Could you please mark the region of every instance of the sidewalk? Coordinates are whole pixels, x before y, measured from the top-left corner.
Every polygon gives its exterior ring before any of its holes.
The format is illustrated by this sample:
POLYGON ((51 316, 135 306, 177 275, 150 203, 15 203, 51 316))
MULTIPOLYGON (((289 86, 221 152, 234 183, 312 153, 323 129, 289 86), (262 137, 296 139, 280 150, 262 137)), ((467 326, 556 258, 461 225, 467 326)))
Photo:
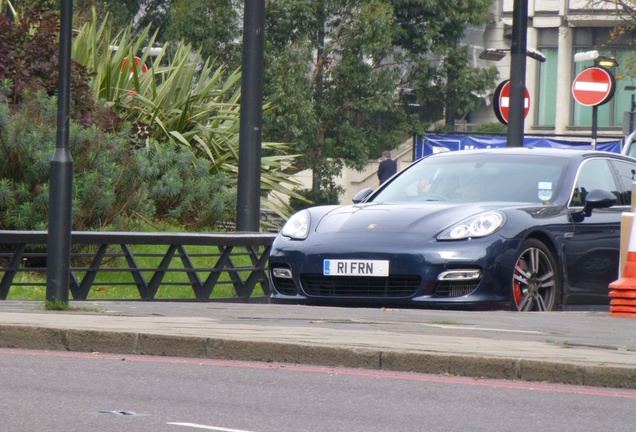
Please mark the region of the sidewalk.
POLYGON ((71 307, 89 307, 92 311, 43 311, 43 302, 0 301, 0 347, 12 348, 207 358, 290 363, 414 372, 622 388, 636 388, 636 319, 611 317, 607 312, 572 312, 538 313, 435 311, 430 310, 342 308, 260 304, 164 302, 70 301, 71 307))

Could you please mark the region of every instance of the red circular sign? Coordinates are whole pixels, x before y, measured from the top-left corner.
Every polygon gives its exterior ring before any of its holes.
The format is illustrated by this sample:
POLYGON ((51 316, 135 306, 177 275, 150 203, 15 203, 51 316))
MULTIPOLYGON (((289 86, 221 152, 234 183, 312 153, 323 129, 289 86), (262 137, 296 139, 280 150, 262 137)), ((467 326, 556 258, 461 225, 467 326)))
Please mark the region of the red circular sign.
MULTIPOLYGON (((508 124, 509 118, 510 94, 510 80, 505 80, 500 83, 495 91, 493 99, 493 108, 498 119, 501 123, 508 124)), ((530 97, 528 89, 524 87, 524 118, 528 115, 530 108, 530 97)))
MULTIPOLYGON (((126 57, 123 62, 121 70, 122 72, 125 71, 127 65, 128 59, 128 57, 126 57)), ((147 72, 148 70, 147 66, 143 63, 141 65, 140 71, 143 73, 147 72)), ((136 66, 139 66, 140 62, 141 62, 141 58, 134 56, 134 61, 136 66)), ((135 67, 131 66, 129 71, 132 73, 134 72, 134 68, 135 67)))
POLYGON ((582 105, 591 107, 601 105, 607 102, 613 97, 616 86, 615 78, 610 71, 602 67, 595 66, 586 69, 579 73, 574 80, 572 87, 572 93, 575 100, 582 105))

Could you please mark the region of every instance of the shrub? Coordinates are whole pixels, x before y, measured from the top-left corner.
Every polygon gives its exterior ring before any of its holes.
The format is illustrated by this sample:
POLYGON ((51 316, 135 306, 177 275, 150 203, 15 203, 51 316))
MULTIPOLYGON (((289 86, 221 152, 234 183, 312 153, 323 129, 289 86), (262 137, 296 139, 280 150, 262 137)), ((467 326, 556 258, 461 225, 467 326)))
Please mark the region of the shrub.
MULTIPOLYGON (((124 127, 120 133, 107 133, 94 126, 85 126, 70 122, 69 146, 73 161, 73 197, 72 230, 127 230, 138 219, 167 221, 199 229, 212 229, 215 224, 227 216, 228 200, 234 196, 224 176, 211 174, 208 159, 195 157, 192 151, 169 146, 152 145, 135 151, 131 145, 130 127, 124 127)), ((57 100, 39 92, 34 95, 27 94, 19 110, 11 114, 7 106, 0 103, 0 229, 46 230, 48 219, 50 166, 56 145, 57 100)))
MULTIPOLYGON (((73 56, 91 71, 93 94, 113 109, 119 119, 133 124, 144 130, 146 134, 162 146, 188 149, 199 158, 210 161, 210 172, 220 174, 235 190, 237 186, 240 116, 240 71, 227 71, 183 42, 173 46, 166 44, 157 57, 149 56, 155 40, 148 26, 140 35, 133 35, 131 27, 113 37, 111 24, 107 19, 100 23, 94 14, 92 21, 83 26, 74 39, 73 56), (140 62, 147 66, 148 71, 143 73, 138 68, 131 71, 123 66, 126 59, 136 54, 140 57, 140 62), (114 51, 109 48, 116 45, 118 49, 114 51)), ((300 198, 293 189, 300 184, 287 173, 295 156, 287 154, 291 146, 284 143, 262 142, 261 186, 262 206, 282 216, 289 214, 288 205, 264 198, 270 193, 300 198)), ((231 221, 235 201, 226 210, 231 221)), ((148 145, 148 140, 143 139, 139 141, 140 147, 148 145)))
MULTIPOLYGON (((31 95, 27 92, 19 109, 12 115, 6 105, 0 105, 0 225, 0 229, 29 230, 46 230, 48 219, 50 166, 56 145, 57 99, 48 97, 41 92, 31 95)), ((72 229, 80 230, 125 229, 131 217, 138 215, 152 217, 148 204, 146 188, 138 179, 136 157, 130 150, 126 137, 102 132, 95 126, 84 126, 71 122, 69 145, 73 160, 74 175, 73 182, 74 191, 72 229)))
POLYGON ((140 180, 149 186, 149 197, 154 208, 156 218, 178 223, 197 230, 214 227, 217 223, 225 220, 228 216, 226 209, 230 207, 229 198, 233 196, 225 176, 221 175, 214 176, 210 174, 210 163, 207 159, 196 158, 192 151, 186 148, 175 148, 169 145, 161 146, 151 145, 138 151, 137 155, 139 166, 140 180))
MULTIPOLYGON (((43 92, 50 96, 56 94, 58 87, 59 42, 59 16, 55 12, 44 15, 37 13, 31 18, 26 18, 16 22, 4 15, 0 15, 0 79, 10 79, 13 84, 11 91, 5 96, 13 105, 17 105, 26 93, 43 92)), ((92 122, 95 105, 90 93, 88 70, 78 62, 71 61, 71 107, 73 120, 87 125, 92 122)))
MULTIPOLYGON (((210 227, 221 218, 234 219, 238 164, 240 72, 228 73, 204 60, 187 45, 180 44, 169 58, 162 55, 152 60, 148 56, 154 40, 147 28, 138 38, 125 31, 112 38, 108 19, 98 25, 95 15, 93 22, 84 26, 74 37, 71 94, 71 153, 74 160, 73 230, 124 229, 134 217, 167 219, 198 229, 210 227), (122 67, 126 58, 141 53, 141 60, 151 68, 147 73, 122 67), (156 163, 164 167, 162 172, 150 170, 156 163)), ((0 229, 45 229, 47 221, 49 169, 56 142, 57 102, 52 97, 57 91, 59 22, 57 14, 36 16, 16 22, 0 15, 0 103, 5 102, 0 118, 0 179, 0 229)), ((263 143, 261 180, 263 197, 272 191, 293 196, 297 183, 285 173, 293 157, 285 154, 289 146, 279 143, 263 143)), ((262 198, 262 205, 284 215, 289 209, 262 198)))
POLYGON ((480 133, 484 133, 505 134, 507 131, 507 125, 496 122, 497 123, 488 123, 479 125, 474 131, 480 133))
POLYGON ((299 199, 295 197, 290 197, 290 205, 295 212, 316 205, 330 205, 339 204, 339 196, 341 192, 339 189, 334 188, 332 189, 321 189, 317 190, 307 189, 297 189, 296 193, 304 198, 299 199))

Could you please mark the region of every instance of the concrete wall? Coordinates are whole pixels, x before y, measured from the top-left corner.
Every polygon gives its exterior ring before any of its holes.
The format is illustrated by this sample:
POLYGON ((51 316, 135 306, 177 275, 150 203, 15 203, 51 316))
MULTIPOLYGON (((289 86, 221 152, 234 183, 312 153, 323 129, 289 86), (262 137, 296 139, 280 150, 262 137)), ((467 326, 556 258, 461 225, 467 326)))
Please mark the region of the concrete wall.
MULTIPOLYGON (((369 161, 365 169, 361 172, 346 168, 343 171, 343 175, 337 179, 337 184, 344 187, 345 192, 340 198, 340 204, 350 204, 354 195, 361 190, 369 187, 374 188, 379 187, 379 182, 377 176, 378 167, 381 159, 369 161)), ((398 164, 398 172, 413 162, 413 140, 409 139, 397 148, 391 151, 392 157, 398 164)))
MULTIPOLYGON (((343 187, 346 192, 340 198, 340 204, 351 204, 355 194, 366 187, 376 188, 379 184, 377 176, 377 171, 381 158, 376 160, 370 160, 364 170, 360 172, 345 167, 341 176, 335 179, 336 184, 343 187)), ((412 162, 413 150, 413 140, 409 139, 399 146, 398 148, 391 151, 392 157, 398 163, 398 171, 402 170, 412 162)), ((300 183, 302 188, 307 189, 311 187, 312 181, 312 170, 305 170, 295 174, 294 179, 300 183)), ((288 202, 288 196, 270 195, 270 200, 275 200, 288 202)))

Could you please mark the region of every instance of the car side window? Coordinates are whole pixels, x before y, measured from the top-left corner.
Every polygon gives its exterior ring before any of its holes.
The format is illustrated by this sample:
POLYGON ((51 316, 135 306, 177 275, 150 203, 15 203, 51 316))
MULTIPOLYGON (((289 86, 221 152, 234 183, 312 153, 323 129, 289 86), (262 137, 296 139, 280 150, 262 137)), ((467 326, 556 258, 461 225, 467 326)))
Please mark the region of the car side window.
POLYGON ((636 164, 631 163, 619 160, 613 160, 612 164, 615 168, 619 179, 620 195, 619 202, 618 200, 619 205, 626 205, 631 206, 632 198, 632 184, 634 181, 634 177, 636 173, 636 164))
POLYGON ((620 189, 617 185, 611 167, 606 159, 597 158, 599 159, 590 159, 583 162, 580 167, 579 170, 570 202, 570 206, 584 206, 586 195, 592 190, 597 189, 601 189, 609 191, 615 194, 620 201, 620 189))

